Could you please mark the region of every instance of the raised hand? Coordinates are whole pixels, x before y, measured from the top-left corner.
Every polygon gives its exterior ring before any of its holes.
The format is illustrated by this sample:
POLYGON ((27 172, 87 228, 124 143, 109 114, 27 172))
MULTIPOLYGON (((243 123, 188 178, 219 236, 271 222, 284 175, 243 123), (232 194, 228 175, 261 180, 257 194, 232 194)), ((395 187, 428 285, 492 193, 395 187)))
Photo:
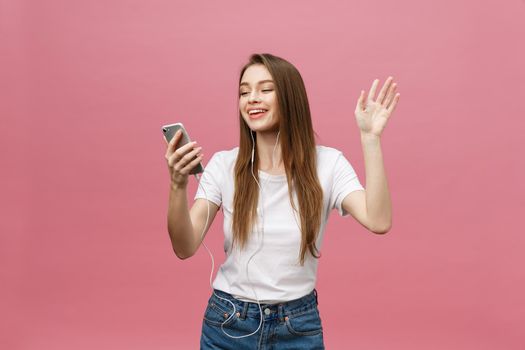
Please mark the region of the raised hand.
POLYGON ((379 137, 384 129, 389 118, 396 106, 400 95, 399 93, 395 94, 397 84, 393 82, 393 78, 390 76, 385 82, 378 96, 374 99, 377 87, 379 83, 379 79, 375 79, 367 96, 365 98, 365 91, 362 90, 356 106, 355 113, 356 120, 362 134, 371 135, 379 137))

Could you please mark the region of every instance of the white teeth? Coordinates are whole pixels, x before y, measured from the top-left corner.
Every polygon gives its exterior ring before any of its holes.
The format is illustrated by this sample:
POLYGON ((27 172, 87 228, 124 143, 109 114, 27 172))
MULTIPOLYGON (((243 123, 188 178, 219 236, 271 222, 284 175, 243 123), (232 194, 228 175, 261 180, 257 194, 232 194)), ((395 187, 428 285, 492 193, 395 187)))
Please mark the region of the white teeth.
POLYGON ((265 112, 265 110, 259 109, 257 110, 253 110, 249 111, 249 114, 259 113, 261 112, 265 112))

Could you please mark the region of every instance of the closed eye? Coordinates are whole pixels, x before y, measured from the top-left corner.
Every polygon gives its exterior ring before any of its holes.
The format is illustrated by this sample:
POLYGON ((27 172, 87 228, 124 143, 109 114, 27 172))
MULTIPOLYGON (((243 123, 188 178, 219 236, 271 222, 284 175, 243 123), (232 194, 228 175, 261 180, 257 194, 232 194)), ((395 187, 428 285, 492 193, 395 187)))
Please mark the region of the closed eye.
MULTIPOLYGON (((261 91, 265 92, 270 92, 274 90, 272 89, 266 89, 261 91)), ((242 92, 241 91, 240 96, 243 96, 249 92, 242 92)))

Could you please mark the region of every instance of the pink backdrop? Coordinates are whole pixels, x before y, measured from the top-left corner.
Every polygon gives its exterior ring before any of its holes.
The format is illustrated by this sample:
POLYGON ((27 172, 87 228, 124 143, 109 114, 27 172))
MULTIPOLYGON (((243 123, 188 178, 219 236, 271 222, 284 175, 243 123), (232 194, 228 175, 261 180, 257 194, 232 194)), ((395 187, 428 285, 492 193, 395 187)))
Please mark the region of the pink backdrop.
MULTIPOLYGON (((165 226, 169 184, 160 125, 181 121, 204 148, 205 162, 217 151, 238 145, 237 84, 239 70, 252 52, 269 52, 290 60, 302 73, 309 95, 314 125, 322 144, 343 150, 365 185, 363 156, 353 110, 361 89, 368 90, 373 79, 394 75, 402 99, 383 134, 382 144, 393 205, 393 228, 387 235, 373 235, 351 218, 341 219, 334 210, 326 232, 318 278, 319 299, 327 349, 477 349, 525 349, 525 281, 524 187, 525 82, 525 1, 385 1, 216 1, 200 2, 165 1, 4 1, 0 6, 2 161, 0 241, 0 348, 5 349, 197 349, 202 316, 210 291, 208 283, 210 260, 204 248, 188 261, 175 258, 165 226)), ((221 262, 222 217, 220 213, 206 240, 221 262)), ((191 178, 188 197, 192 200, 197 184, 191 178)))

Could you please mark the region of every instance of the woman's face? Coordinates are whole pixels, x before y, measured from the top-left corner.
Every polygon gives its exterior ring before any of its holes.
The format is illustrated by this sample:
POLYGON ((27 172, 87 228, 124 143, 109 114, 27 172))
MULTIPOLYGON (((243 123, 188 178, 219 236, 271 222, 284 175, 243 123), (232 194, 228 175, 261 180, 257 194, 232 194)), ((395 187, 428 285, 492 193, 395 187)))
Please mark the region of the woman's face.
POLYGON ((279 123, 278 109, 274 83, 272 81, 272 77, 266 67, 260 64, 255 64, 247 68, 243 74, 239 88, 239 107, 241 115, 251 130, 256 131, 277 131, 279 123), (256 109, 265 109, 262 114, 256 109))

